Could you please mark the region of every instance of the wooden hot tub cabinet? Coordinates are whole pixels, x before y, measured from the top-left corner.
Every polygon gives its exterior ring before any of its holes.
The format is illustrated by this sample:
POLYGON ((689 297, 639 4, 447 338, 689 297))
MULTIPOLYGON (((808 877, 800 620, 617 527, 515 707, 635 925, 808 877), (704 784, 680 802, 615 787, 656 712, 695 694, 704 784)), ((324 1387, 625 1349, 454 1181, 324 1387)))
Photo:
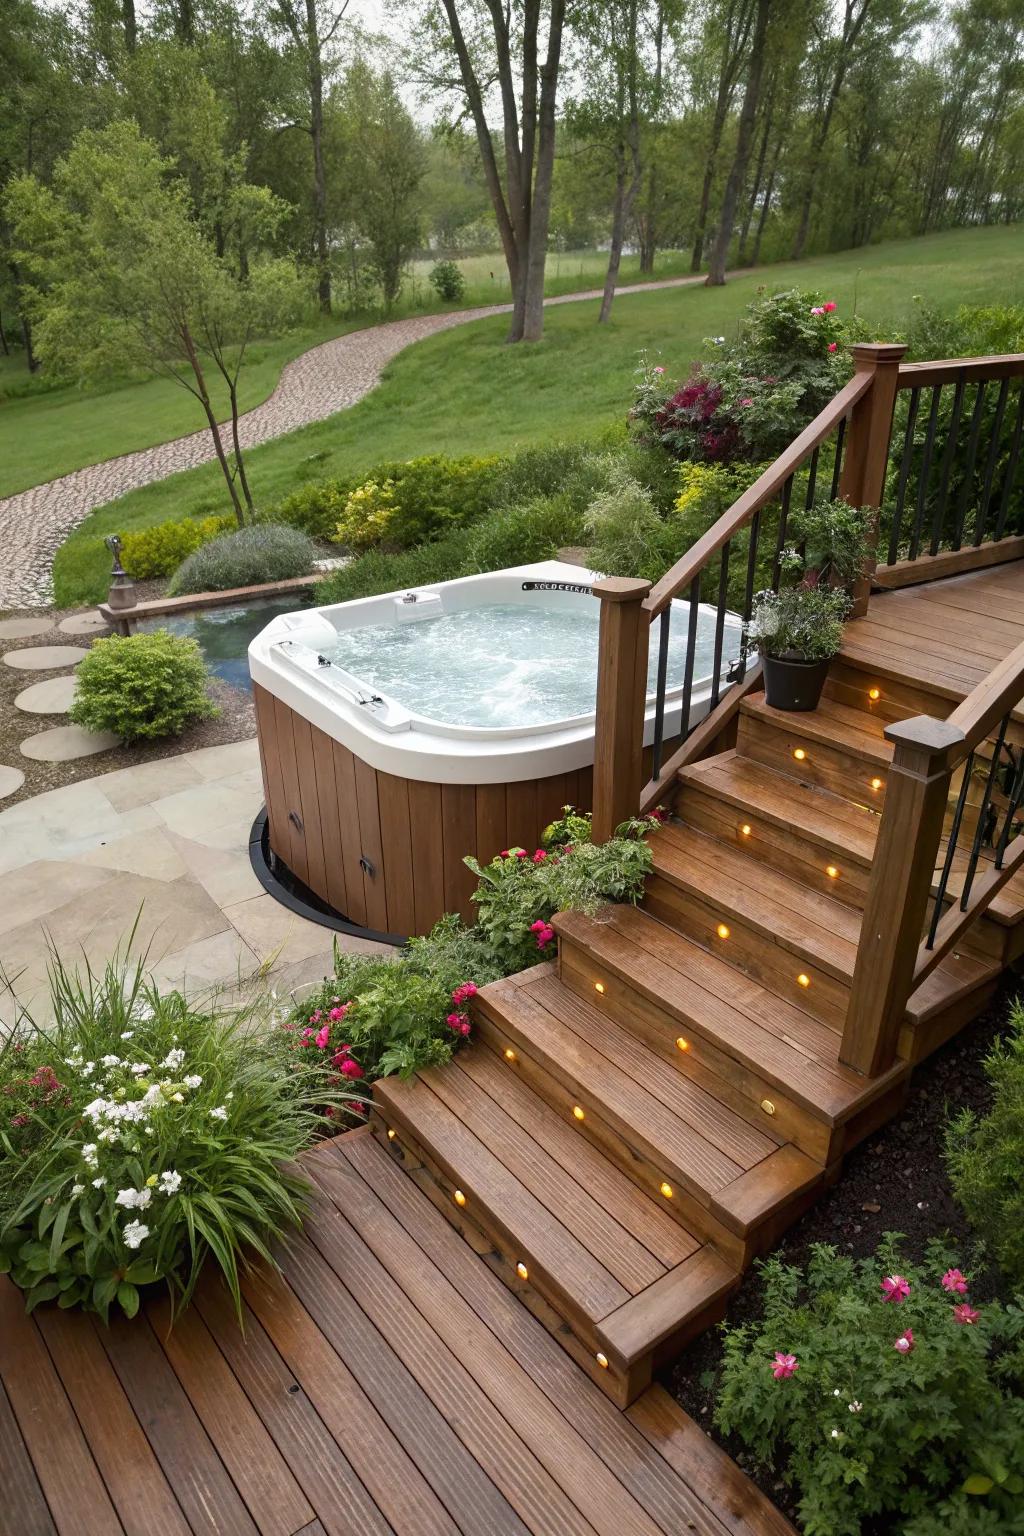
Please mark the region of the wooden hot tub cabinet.
POLYGON ((271 849, 299 879, 342 916, 364 927, 402 936, 426 933, 445 912, 455 911, 471 922, 475 912, 469 897, 477 882, 461 860, 470 853, 484 863, 509 846, 537 847, 543 829, 567 803, 589 808, 592 789, 591 767, 535 780, 485 785, 445 785, 398 777, 372 768, 259 685, 253 687, 271 849))

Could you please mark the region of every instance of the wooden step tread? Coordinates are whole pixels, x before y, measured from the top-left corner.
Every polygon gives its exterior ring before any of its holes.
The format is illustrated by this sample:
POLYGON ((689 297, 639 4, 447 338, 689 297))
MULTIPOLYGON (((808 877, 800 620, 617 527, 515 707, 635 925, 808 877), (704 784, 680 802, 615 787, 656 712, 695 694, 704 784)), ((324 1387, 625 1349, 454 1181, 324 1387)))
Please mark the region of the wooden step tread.
POLYGON ((637 909, 616 906, 600 924, 575 913, 560 913, 554 920, 557 931, 586 948, 600 964, 689 1028, 690 1033, 707 1041, 783 1091, 825 1124, 836 1125, 892 1083, 891 1073, 868 1081, 838 1061, 839 1034, 821 1021, 779 997, 726 962, 637 909))
POLYGON ((741 714, 769 724, 792 736, 819 742, 872 762, 884 770, 891 762, 894 748, 884 737, 885 721, 866 710, 861 710, 824 696, 815 711, 797 712, 777 710, 767 704, 763 693, 748 696, 741 704, 741 714))
POLYGON ((678 775, 683 792, 676 810, 686 820, 686 792, 689 787, 707 793, 733 807, 738 819, 745 819, 754 824, 759 817, 786 831, 794 831, 824 848, 869 868, 873 857, 878 818, 868 807, 852 803, 824 790, 799 783, 789 777, 730 751, 683 768, 678 775))

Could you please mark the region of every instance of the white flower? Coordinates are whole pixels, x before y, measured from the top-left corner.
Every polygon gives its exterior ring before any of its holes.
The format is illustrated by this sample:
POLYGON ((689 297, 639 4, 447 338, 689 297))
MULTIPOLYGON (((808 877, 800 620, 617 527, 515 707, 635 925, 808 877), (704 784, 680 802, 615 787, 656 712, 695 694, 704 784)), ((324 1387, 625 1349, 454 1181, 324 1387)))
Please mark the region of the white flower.
POLYGON ((155 1134, 153 1126, 147 1124, 143 1129, 145 1134, 151 1136, 155 1134))
POLYGON ((116 1142, 120 1139, 117 1130, 112 1127, 106 1127, 98 1133, 98 1141, 107 1144, 111 1144, 116 1142))
POLYGON ((168 1052, 161 1065, 171 1071, 176 1071, 182 1064, 185 1058, 185 1051, 180 1048, 175 1048, 168 1052))
POLYGON ((126 1247, 133 1250, 138 1249, 141 1244, 149 1235, 149 1228, 144 1224, 138 1221, 133 1221, 125 1225, 123 1232, 123 1237, 126 1247))
POLYGON ((175 1194, 181 1186, 182 1180, 181 1174, 175 1170, 166 1170, 161 1173, 159 1188, 161 1193, 169 1196, 175 1194))
POLYGON ((210 1117, 220 1121, 226 1121, 228 1117, 228 1110, 224 1105, 213 1108, 210 1112, 210 1117))
POLYGON ((124 1041, 131 1040, 135 1032, 131 1030, 127 1030, 122 1033, 120 1038, 124 1041))
POLYGON ((862 1408, 862 1404, 858 1401, 854 1400, 847 1405, 850 1412, 856 1414, 861 1412, 862 1408))
POLYGON ((233 1099, 234 1095, 233 1091, 230 1091, 225 1095, 226 1101, 230 1101, 233 1099))
POLYGON ((841 1395, 840 1388, 835 1388, 837 1389, 833 1389, 833 1396, 838 1397, 841 1395))
POLYGON ((150 1108, 162 1102, 164 1097, 163 1085, 153 1084, 146 1091, 142 1099, 136 1102, 143 1108, 150 1108))
POLYGON ((118 1191, 115 1201, 116 1205, 129 1209, 146 1209, 151 1203, 152 1194, 149 1188, 136 1189, 132 1188, 127 1188, 118 1191))
POLYGON ((71 1194, 73 1197, 81 1195, 85 1190, 85 1185, 81 1183, 74 1183, 71 1189, 71 1194))
POLYGON ((95 1123, 108 1111, 108 1101, 102 1098, 97 1098, 85 1107, 82 1112, 84 1117, 90 1119, 95 1123))
POLYGON ((830 1439, 837 1440, 841 1438, 841 1433, 837 1428, 833 1428, 830 1432, 830 1439))
POLYGON ((83 1159, 88 1166, 95 1168, 97 1164, 97 1145, 94 1143, 83 1145, 82 1152, 83 1159))
POLYGON ((179 1104, 184 1102, 184 1095, 180 1092, 176 1092, 171 1095, 171 1101, 179 1104))
POLYGON ((111 1068, 121 1064, 121 1058, 115 1054, 109 1054, 101 1057, 101 1064, 107 1068, 111 1068))
POLYGON ((132 1063, 130 1069, 133 1074, 140 1077, 148 1074, 151 1070, 149 1065, 145 1063, 132 1063))
POLYGON ((184 1077, 183 1081, 186 1087, 191 1090, 198 1089, 201 1085, 203 1080, 201 1076, 197 1074, 191 1074, 184 1077))
POLYGON ((82 1065, 80 1069, 82 1077, 88 1078, 91 1076, 95 1068, 95 1062, 90 1061, 82 1065))
POLYGON ((102 1175, 92 1180, 92 1188, 101 1189, 106 1186, 106 1179, 102 1175))

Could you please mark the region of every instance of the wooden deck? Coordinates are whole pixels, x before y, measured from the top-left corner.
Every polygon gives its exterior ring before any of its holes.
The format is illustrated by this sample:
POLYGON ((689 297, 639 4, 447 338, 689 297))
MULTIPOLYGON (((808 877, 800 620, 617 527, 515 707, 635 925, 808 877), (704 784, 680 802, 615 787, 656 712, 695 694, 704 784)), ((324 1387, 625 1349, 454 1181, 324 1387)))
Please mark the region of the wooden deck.
POLYGON ((261 1273, 247 1283, 244 1338, 223 1287, 211 1279, 171 1331, 164 1302, 154 1302, 143 1317, 104 1328, 91 1318, 42 1307, 29 1319, 11 1282, 0 1279, 0 1533, 4 1536, 456 1536, 682 1536, 793 1536, 792 1527, 660 1387, 651 1388, 623 1415, 574 1363, 373 1138, 361 1130, 320 1147, 304 1160, 317 1191, 306 1233, 284 1254, 282 1275, 261 1273))

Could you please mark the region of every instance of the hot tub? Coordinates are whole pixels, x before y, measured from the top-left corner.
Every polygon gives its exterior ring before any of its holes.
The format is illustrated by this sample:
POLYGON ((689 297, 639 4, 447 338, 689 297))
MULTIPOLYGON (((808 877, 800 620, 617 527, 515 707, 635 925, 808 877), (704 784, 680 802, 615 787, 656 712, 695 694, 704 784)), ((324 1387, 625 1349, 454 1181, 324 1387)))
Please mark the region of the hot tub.
MULTIPOLYGON (((446 910, 471 916, 474 879, 461 860, 472 852, 484 863, 508 845, 533 846, 564 804, 589 807, 592 776, 599 608, 586 572, 576 566, 549 561, 332 606, 277 616, 249 646, 271 850, 301 882, 352 923, 399 935, 426 932, 446 910)), ((668 676, 681 684, 667 694, 665 741, 679 732, 688 604, 673 603, 668 676)), ((716 610, 701 606, 690 720, 697 721, 709 706, 716 610)), ((739 649, 740 620, 729 618, 722 667, 739 649)), ((647 713, 647 741, 653 734, 653 693, 647 713)))

